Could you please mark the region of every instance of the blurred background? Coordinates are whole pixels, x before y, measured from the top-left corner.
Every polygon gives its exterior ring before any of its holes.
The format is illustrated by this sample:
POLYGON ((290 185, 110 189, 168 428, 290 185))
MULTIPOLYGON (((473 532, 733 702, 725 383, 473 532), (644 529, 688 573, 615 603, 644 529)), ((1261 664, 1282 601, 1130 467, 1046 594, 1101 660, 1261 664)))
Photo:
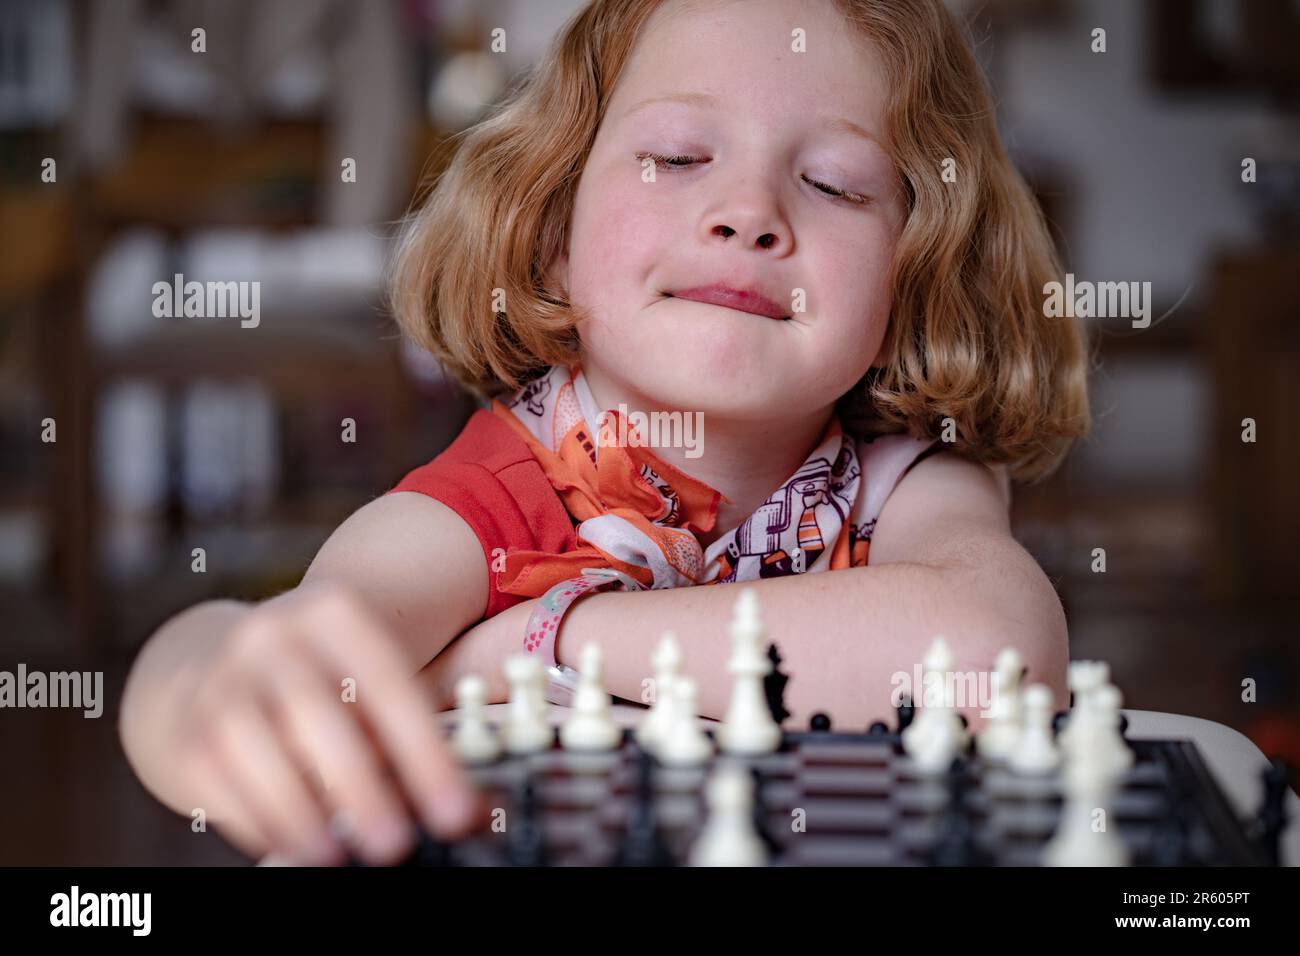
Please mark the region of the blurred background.
MULTIPOLYGON (((99 721, 69 710, 0 710, 5 785, 0 801, 0 864, 239 863, 241 856, 153 802, 126 765, 114 728, 123 679, 139 646, 168 615, 207 597, 263 598, 295 585, 318 547, 343 518, 445 447, 475 408, 425 355, 404 346, 381 302, 393 225, 446 161, 448 137, 475 121, 540 54, 580 0, 0 0, 0 669, 103 670, 106 705, 99 721), (236 319, 155 318, 153 284, 180 273, 189 281, 260 281, 260 328, 243 330, 236 319), (490 52, 493 28, 506 29, 506 52, 490 52), (355 421, 355 442, 341 441, 343 419, 355 421), (205 571, 194 571, 193 548, 205 549, 205 571)), ((1070 620, 1072 657, 1107 659, 1130 707, 1195 715, 1234 726, 1268 752, 1300 761, 1300 647, 1291 604, 1300 567, 1300 454, 1295 418, 1300 409, 1300 73, 1300 4, 1292 0, 952 0, 971 28, 992 83, 1005 142, 1051 219, 1068 269, 1081 281, 1151 281, 1156 321, 1139 331, 1126 320, 1095 320, 1101 348, 1091 382, 1095 431, 1047 482, 1016 490, 1015 531, 1057 585, 1070 620), (1106 30, 1106 52, 1092 53, 1094 28, 1106 30), (1256 441, 1242 441, 1243 418, 1255 419, 1256 441), (1243 159, 1255 160, 1255 182, 1243 182, 1243 159)))

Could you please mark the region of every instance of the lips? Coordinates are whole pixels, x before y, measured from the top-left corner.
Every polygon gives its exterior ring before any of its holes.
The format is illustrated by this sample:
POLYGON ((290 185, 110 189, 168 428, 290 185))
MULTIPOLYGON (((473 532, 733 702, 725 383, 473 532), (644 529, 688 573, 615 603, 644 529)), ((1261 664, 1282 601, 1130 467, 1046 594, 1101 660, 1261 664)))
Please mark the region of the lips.
POLYGON ((764 295, 753 289, 740 289, 718 284, 674 291, 667 294, 672 297, 725 307, 744 312, 776 319, 788 319, 788 312, 764 295))

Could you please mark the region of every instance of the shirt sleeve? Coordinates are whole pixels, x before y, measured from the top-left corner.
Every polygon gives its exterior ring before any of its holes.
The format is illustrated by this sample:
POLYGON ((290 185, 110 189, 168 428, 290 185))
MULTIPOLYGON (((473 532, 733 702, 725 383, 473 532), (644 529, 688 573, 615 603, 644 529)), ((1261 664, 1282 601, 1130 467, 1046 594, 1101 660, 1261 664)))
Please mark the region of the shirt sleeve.
POLYGON ((573 524, 559 497, 525 443, 490 410, 476 411, 452 445, 431 461, 410 471, 389 492, 416 492, 441 501, 457 513, 478 536, 489 570, 489 595, 482 619, 488 619, 527 598, 499 591, 498 557, 514 549, 537 550, 562 553, 578 546, 573 524))

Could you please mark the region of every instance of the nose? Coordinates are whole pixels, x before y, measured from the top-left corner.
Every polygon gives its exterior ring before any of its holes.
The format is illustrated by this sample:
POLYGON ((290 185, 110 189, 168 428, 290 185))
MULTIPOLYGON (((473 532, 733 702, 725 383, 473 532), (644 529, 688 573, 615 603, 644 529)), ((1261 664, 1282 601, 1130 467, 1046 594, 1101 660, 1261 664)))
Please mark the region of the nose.
POLYGON ((705 218, 702 224, 705 242, 737 242, 742 249, 754 249, 780 255, 788 255, 793 249, 793 233, 769 192, 752 188, 735 190, 705 218))

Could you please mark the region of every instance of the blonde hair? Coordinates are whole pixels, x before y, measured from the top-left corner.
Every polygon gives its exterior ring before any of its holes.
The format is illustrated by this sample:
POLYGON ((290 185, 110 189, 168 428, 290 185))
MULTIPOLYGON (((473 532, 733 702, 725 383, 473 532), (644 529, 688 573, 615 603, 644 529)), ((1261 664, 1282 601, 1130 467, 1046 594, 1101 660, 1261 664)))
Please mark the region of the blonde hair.
MULTIPOLYGON (((1055 471, 1074 439, 1089 432, 1086 339, 1078 320, 1043 316, 1043 287, 1062 273, 1041 209, 1002 148, 985 80, 965 36, 941 0, 833 0, 838 9, 876 49, 893 84, 884 119, 886 137, 907 196, 907 215, 894 256, 891 315, 885 341, 888 361, 842 398, 838 408, 846 429, 865 436, 905 431, 916 437, 942 437, 948 418, 956 425, 953 450, 977 461, 1008 464, 1012 478, 1033 482, 1055 471), (942 163, 951 157, 956 182, 943 182, 942 163)), ((577 312, 544 271, 562 249, 577 183, 610 97, 640 28, 663 0, 592 0, 566 24, 546 57, 488 118, 455 137, 453 155, 422 208, 407 218, 396 250, 390 288, 394 313, 405 332, 435 355, 461 384, 483 398, 513 391, 551 366, 575 361, 577 312)))

